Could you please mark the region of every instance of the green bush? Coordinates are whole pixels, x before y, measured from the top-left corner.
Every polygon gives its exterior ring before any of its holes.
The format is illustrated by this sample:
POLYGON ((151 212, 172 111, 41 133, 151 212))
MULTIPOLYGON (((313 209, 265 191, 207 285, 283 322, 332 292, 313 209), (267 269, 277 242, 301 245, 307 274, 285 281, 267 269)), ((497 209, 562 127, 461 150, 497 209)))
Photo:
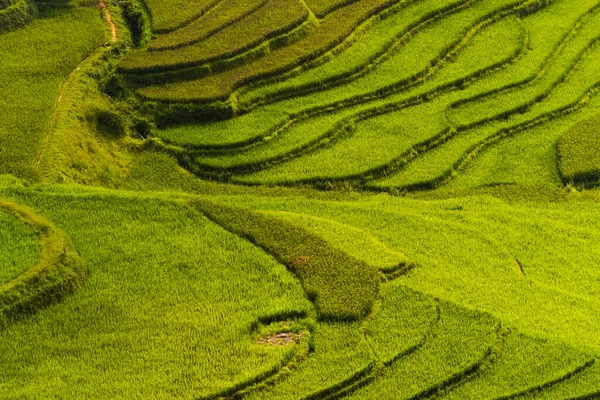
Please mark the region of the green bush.
POLYGON ((146 28, 145 15, 144 11, 140 5, 131 1, 126 1, 121 3, 120 2, 123 12, 123 16, 130 30, 134 44, 134 45, 139 46, 142 42, 144 34, 146 28))
POLYGON ((34 3, 27 0, 18 0, 12 3, 4 3, 9 5, 3 9, 0 6, 0 34, 14 30, 30 22, 36 14, 37 10, 34 3))

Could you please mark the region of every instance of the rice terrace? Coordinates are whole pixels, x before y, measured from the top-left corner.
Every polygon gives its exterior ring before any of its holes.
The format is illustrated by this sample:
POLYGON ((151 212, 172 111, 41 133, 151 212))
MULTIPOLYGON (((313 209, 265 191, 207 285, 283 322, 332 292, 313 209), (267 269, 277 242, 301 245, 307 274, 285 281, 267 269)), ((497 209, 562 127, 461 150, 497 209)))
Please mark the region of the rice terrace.
POLYGON ((473 400, 600 399, 600 0, 0 0, 0 399, 226 399, 473 400))

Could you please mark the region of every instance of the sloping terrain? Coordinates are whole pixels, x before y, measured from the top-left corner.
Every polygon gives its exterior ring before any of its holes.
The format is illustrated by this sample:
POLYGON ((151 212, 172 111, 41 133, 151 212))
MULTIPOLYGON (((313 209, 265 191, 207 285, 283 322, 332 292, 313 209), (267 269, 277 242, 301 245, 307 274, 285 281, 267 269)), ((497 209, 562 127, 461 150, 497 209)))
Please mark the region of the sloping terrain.
POLYGON ((600 163, 597 148, 600 143, 600 0, 202 0, 102 2, 83 0, 31 2, 0 0, 0 345, 0 399, 340 399, 600 399, 600 163), (23 12, 5 23, 6 15, 17 8, 23 12))

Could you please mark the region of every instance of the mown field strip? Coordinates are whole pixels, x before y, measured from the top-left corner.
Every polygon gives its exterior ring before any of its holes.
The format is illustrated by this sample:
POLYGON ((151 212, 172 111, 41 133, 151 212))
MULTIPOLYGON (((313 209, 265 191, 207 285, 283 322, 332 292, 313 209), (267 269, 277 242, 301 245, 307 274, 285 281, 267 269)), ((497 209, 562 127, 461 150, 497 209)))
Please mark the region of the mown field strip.
POLYGON ((302 66, 300 71, 292 71, 294 76, 289 78, 285 75, 276 78, 276 84, 267 84, 260 82, 253 84, 246 90, 242 89, 236 93, 241 108, 246 111, 254 108, 259 105, 274 103, 283 99, 316 92, 334 86, 338 86, 356 79, 369 72, 382 62, 394 54, 422 29, 450 14, 455 13, 468 6, 470 2, 462 0, 448 0, 441 2, 404 2, 389 10, 388 15, 378 16, 378 20, 362 34, 358 36, 349 48, 338 49, 344 44, 333 50, 331 55, 326 55, 327 60, 323 60, 324 64, 311 69, 309 66, 320 61, 316 60, 310 64, 302 66))
POLYGON ((468 398, 505 400, 514 398, 525 393, 530 393, 566 380, 571 376, 586 370, 594 364, 595 359, 592 355, 577 351, 569 346, 544 340, 525 336, 517 332, 511 332, 501 338, 495 360, 482 367, 479 373, 473 379, 466 381, 452 390, 441 398, 449 400, 464 399, 468 398))
MULTIPOLYGON (((263 143, 254 150, 251 147, 244 152, 230 156, 215 154, 216 160, 220 163, 221 168, 226 167, 220 172, 250 172, 255 168, 259 168, 278 163, 287 159, 295 158, 310 151, 316 147, 297 146, 296 150, 292 151, 288 148, 282 148, 289 153, 282 153, 277 149, 281 149, 280 143, 293 143, 296 139, 289 133, 285 130, 277 132, 276 138, 263 143), (260 160, 260 163, 248 164, 238 164, 242 160, 248 160, 249 158, 255 160, 260 160), (260 159, 264 154, 271 155, 270 159, 260 159), (237 166, 231 165, 229 160, 237 160, 237 166), (280 155, 274 156, 273 150, 276 150, 280 155), (228 164, 222 164, 223 161, 228 164)), ((444 85, 439 89, 430 94, 419 96, 414 99, 410 99, 397 105, 389 104, 378 110, 377 108, 371 109, 364 105, 361 112, 355 111, 357 120, 375 117, 380 114, 384 114, 413 105, 422 103, 424 98, 431 98, 438 91, 443 93, 448 88, 456 88, 454 81, 449 84, 444 85)), ((455 73, 459 76, 463 76, 460 81, 463 87, 468 84, 464 82, 467 81, 482 74, 486 71, 495 69, 517 56, 523 40, 519 40, 519 35, 515 35, 513 42, 515 49, 507 48, 511 53, 507 55, 500 53, 496 53, 497 58, 492 58, 487 61, 493 63, 480 70, 465 76, 461 68, 455 68, 455 73)), ((343 123, 339 123, 330 131, 322 131, 325 133, 314 144, 318 146, 331 146, 339 135, 346 132, 349 121, 343 123)), ((482 45, 485 45, 488 38, 485 36, 481 38, 477 37, 472 46, 468 46, 465 50, 465 55, 477 54, 482 45)), ((344 113, 348 114, 352 109, 342 110, 334 115, 338 120, 342 117, 344 113)), ((215 164, 205 164, 204 167, 208 170, 214 170, 215 164)), ((308 138, 313 137, 318 130, 314 129, 308 134, 308 138)), ((210 158, 201 158, 197 160, 200 163, 210 160, 210 158)), ((283 129, 292 129, 291 132, 295 131, 295 127, 283 126, 283 129)), ((300 123, 299 127, 303 125, 311 126, 311 123, 300 123)), ((458 60, 468 60, 470 57, 462 57, 458 60)), ((467 64, 464 69, 468 70, 471 66, 467 64)), ((478 63, 472 67, 482 67, 478 63)), ((201 170, 195 167, 196 174, 201 170)), ((335 119, 328 117, 329 120, 335 121, 335 119)), ((241 118, 253 115, 251 113, 241 118)), ((307 139, 301 139, 300 144, 307 139)), ((491 33, 496 32, 492 28, 491 33)), ((458 65, 461 63, 455 63, 452 65, 458 65)), ((182 132, 190 132, 187 129, 182 132)), ((495 24, 491 27, 495 28, 495 24)))
POLYGON ((532 81, 528 83, 526 87, 521 86, 515 89, 467 104, 458 108, 452 107, 448 114, 452 122, 458 126, 471 126, 496 119, 498 115, 509 115, 515 111, 524 112, 531 106, 544 100, 556 86, 563 82, 570 75, 586 54, 593 50, 600 38, 594 27, 600 22, 600 14, 594 14, 583 29, 578 30, 578 34, 566 43, 561 52, 555 56, 550 64, 544 69, 544 73, 532 81))
POLYGON ((202 17, 187 26, 167 34, 161 35, 149 43, 148 47, 148 51, 153 51, 172 50, 191 45, 200 42, 232 25, 237 23, 264 6, 270 0, 234 0, 226 3, 222 2, 217 5, 209 12, 202 17))
POLYGON ((207 12, 225 0, 200 0, 191 2, 184 0, 178 0, 167 2, 159 0, 148 0, 143 4, 149 9, 152 22, 152 29, 154 33, 161 34, 171 32, 177 29, 182 28, 200 18, 207 12))
POLYGON ((440 320, 434 325, 431 333, 423 346, 412 353, 395 361, 371 384, 348 396, 349 399, 371 399, 375 397, 383 399, 410 399, 425 398, 453 383, 462 379, 477 370, 490 352, 495 340, 495 333, 498 326, 496 320, 484 314, 473 314, 444 302, 440 302, 440 320))
POLYGON ((293 30, 307 20, 308 12, 300 0, 270 0, 263 7, 234 24, 222 30, 211 37, 199 43, 173 50, 154 51, 150 52, 143 50, 138 51, 125 58, 119 68, 126 73, 131 73, 163 72, 176 69, 182 69, 205 64, 234 57, 277 37, 293 30))
POLYGON ((281 74, 315 58, 335 47, 339 44, 364 22, 374 15, 398 3, 401 0, 366 0, 354 3, 333 13, 305 36, 289 45, 271 52, 254 62, 229 71, 207 77, 199 80, 142 88, 138 92, 144 99, 169 102, 208 102, 220 99, 228 98, 234 89, 253 81, 281 74))

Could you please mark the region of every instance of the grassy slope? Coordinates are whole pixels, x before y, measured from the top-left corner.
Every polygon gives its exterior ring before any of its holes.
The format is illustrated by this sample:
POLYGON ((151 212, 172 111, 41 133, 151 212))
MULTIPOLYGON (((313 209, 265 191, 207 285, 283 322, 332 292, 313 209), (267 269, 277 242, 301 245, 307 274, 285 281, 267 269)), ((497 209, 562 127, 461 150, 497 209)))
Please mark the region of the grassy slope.
MULTIPOLYGON (((0 178, 0 193, 48 218, 69 235, 91 273, 84 287, 72 296, 0 331, 0 398, 216 398, 247 389, 247 397, 255 399, 320 398, 420 398, 435 393, 452 398, 515 396, 530 398, 561 398, 599 393, 597 362, 591 364, 599 352, 600 278, 597 267, 600 226, 598 192, 577 193, 545 186, 496 188, 441 191, 405 198, 338 191, 327 193, 304 189, 248 188, 217 184, 193 178, 164 153, 150 150, 128 154, 131 163, 107 183, 84 171, 74 179, 123 187, 137 192, 45 185, 26 188, 11 178, 0 178), (258 344, 262 336, 282 332, 294 332, 296 341, 280 347, 258 344), (333 321, 322 318, 323 310, 354 321, 333 321), (298 280, 284 266, 297 272, 298 280)), ((409 127, 415 140, 441 128, 439 119, 426 122, 414 112, 443 115, 440 101, 360 123, 371 135, 355 149, 357 156, 376 156, 371 144, 397 151, 392 131, 383 139, 381 127, 409 127)), ((535 148, 541 172, 533 180, 540 183, 553 166, 546 154, 558 132, 580 117, 575 115, 538 141, 528 134, 500 143, 504 152, 486 152, 488 168, 496 168, 508 151, 516 152, 525 137, 530 155, 535 148)), ((448 74, 434 74, 413 91, 394 93, 387 101, 399 101, 479 67, 467 44, 457 58, 443 65, 448 74), (463 69, 460 55, 467 54, 463 69)), ((531 107, 534 114, 580 93, 594 77, 594 58, 562 85, 556 85, 544 103, 531 107)), ((201 143, 226 143, 256 134, 284 111, 244 119, 252 130, 220 138, 238 122, 218 124, 201 143)), ((482 30, 482 48, 501 31, 517 50, 522 43, 518 20, 508 19, 482 30)), ((309 122, 292 127, 280 151, 316 137, 309 122)), ((495 74, 459 90, 467 97, 494 87, 495 74)), ((62 130, 68 130, 88 107, 104 103, 94 97, 73 110, 62 130)), ((442 23, 430 29, 396 63, 436 37, 432 32, 447 26, 442 23)), ((549 45, 522 64, 511 63, 500 73, 539 64, 549 45)), ((474 14, 464 13, 446 24, 470 26, 474 14)), ((313 170, 337 169, 341 158, 331 157, 313 170)), ((465 186, 492 183, 503 176, 501 172, 489 172, 489 178, 465 186)), ((323 15, 342 1, 327 1, 316 12, 323 15)), ((593 2, 578 0, 571 17, 593 2)), ((420 62, 429 63, 426 57, 405 66, 407 74, 420 62)), ((376 87, 355 85, 348 95, 376 87)), ((325 129, 337 120, 335 116, 321 119, 325 129)), ((323 94, 322 100, 330 94, 345 95, 343 87, 323 94)), ((89 123, 82 137, 98 134, 89 123)), ((555 40, 571 24, 550 33, 555 40)), ((518 168, 508 168, 507 176, 518 176, 518 168)), ((69 154, 68 145, 52 154, 69 154)), ((290 100, 270 109, 294 105, 290 100)), ((97 95, 97 86, 89 85, 90 93, 97 95)), ((477 12, 488 12, 481 1, 477 12)), ((510 54, 497 52, 500 61, 510 54)))
POLYGON ((0 284, 5 282, 34 265, 40 255, 40 247, 37 237, 30 227, 12 215, 0 210, 0 284))
POLYGON ((83 289, 60 304, 36 315, 32 320, 17 324, 1 332, 3 377, 0 387, 1 397, 16 396, 122 398, 183 396, 189 398, 212 394, 278 366, 291 348, 267 348, 253 344, 250 328, 257 318, 280 314, 308 312, 309 307, 297 282, 271 258, 237 237, 226 232, 192 209, 182 204, 149 198, 141 202, 137 199, 100 193, 36 194, 26 191, 11 194, 52 219, 67 232, 88 264, 90 277, 83 289))
POLYGON ((2 60, 0 67, 0 90, 3 94, 0 101, 1 116, 0 123, 0 172, 31 178, 36 176, 35 166, 49 121, 63 81, 76 65, 104 41, 105 28, 97 10, 86 8, 71 9, 41 10, 41 17, 22 29, 0 35, 0 52, 2 60))

